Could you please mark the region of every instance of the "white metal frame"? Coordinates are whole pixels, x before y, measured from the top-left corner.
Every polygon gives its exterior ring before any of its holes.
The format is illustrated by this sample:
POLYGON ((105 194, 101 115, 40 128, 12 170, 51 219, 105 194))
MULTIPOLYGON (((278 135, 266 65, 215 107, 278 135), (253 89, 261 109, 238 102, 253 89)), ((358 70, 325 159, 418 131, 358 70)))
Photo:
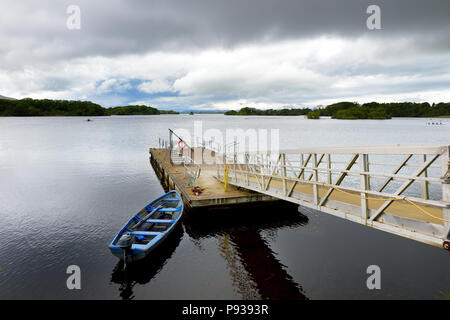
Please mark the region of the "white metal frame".
MULTIPOLYGON (((318 148, 300 150, 286 150, 272 156, 266 152, 246 152, 243 156, 244 161, 237 162, 238 153, 225 155, 225 163, 217 162, 217 178, 222 180, 227 164, 229 168, 228 183, 234 185, 292 202, 372 227, 437 246, 442 246, 448 239, 450 224, 450 206, 449 146, 382 146, 378 147, 318 148), (404 196, 427 212, 433 208, 443 210, 441 219, 417 219, 412 216, 399 215, 388 210, 394 201, 400 201, 405 204, 404 196), (339 201, 339 197, 331 199, 331 195, 336 192, 343 192, 360 198, 359 206, 343 201, 339 201), (297 186, 312 186, 312 193, 302 193, 297 186), (376 202, 377 209, 369 208, 369 201, 376 202), (323 195, 323 187, 328 189, 323 195), (382 162, 376 160, 377 156, 382 162)), ((419 210, 409 203, 411 210, 419 210)), ((426 214, 419 209, 420 214, 426 214)))

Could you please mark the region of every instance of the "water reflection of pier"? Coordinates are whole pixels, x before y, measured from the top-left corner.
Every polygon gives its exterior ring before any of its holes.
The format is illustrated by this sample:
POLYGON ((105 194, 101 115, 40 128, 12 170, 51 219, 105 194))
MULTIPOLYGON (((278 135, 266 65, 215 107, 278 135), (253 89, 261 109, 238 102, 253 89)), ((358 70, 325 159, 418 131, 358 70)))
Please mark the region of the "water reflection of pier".
POLYGON ((296 206, 288 204, 264 209, 242 208, 222 213, 218 212, 195 212, 186 216, 184 220, 185 228, 190 237, 197 239, 208 237, 215 237, 219 239, 221 254, 226 261, 233 282, 238 293, 245 299, 307 299, 301 286, 295 282, 287 272, 285 266, 276 258, 276 254, 271 250, 267 241, 261 234, 266 231, 274 232, 280 229, 305 225, 308 221, 307 217, 299 213, 296 206))
MULTIPOLYGON (((276 254, 272 251, 266 238, 283 228, 292 228, 304 225, 308 222, 308 218, 297 211, 297 206, 287 203, 265 208, 257 207, 234 207, 223 210, 204 211, 198 210, 185 214, 183 221, 184 228, 187 233, 194 241, 209 237, 218 238, 221 255, 226 261, 234 287, 243 299, 307 299, 301 286, 295 282, 287 272, 285 266, 277 259, 276 254)), ((147 284, 159 273, 175 251, 183 236, 183 228, 180 224, 167 240, 151 254, 151 258, 133 263, 124 273, 122 262, 118 262, 111 275, 111 282, 120 284, 119 291, 120 298, 127 300, 134 298, 133 288, 138 284, 147 284)))

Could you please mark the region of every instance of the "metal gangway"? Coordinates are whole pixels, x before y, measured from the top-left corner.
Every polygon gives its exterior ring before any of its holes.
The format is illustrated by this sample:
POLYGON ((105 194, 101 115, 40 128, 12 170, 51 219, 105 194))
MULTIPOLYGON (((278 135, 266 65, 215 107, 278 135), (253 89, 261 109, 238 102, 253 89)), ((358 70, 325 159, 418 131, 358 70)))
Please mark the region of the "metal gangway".
POLYGON ((231 154, 217 154, 217 178, 231 185, 251 190, 307 207, 368 226, 449 250, 450 239, 450 179, 449 146, 379 146, 375 147, 316 148, 301 150, 287 150, 276 153, 262 152, 235 152, 231 154))

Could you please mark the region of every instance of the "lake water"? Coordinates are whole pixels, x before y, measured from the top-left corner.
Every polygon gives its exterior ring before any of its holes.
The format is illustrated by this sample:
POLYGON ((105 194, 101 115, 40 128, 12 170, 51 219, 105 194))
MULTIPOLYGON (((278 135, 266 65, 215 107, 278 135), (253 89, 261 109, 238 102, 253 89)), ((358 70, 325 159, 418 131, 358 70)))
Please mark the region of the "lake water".
POLYGON ((149 162, 148 147, 158 147, 158 137, 168 137, 168 128, 184 128, 192 130, 194 120, 202 121, 204 129, 215 128, 223 131, 227 128, 280 129, 280 148, 409 144, 450 144, 450 123, 446 118, 441 126, 429 126, 426 119, 407 119, 350 121, 325 119, 317 121, 294 117, 227 117, 223 115, 162 115, 154 116, 93 117, 90 123, 84 117, 0 118, 0 299, 244 299, 277 298, 310 299, 410 298, 446 299, 450 298, 450 254, 445 250, 372 229, 316 211, 294 207, 280 208, 277 216, 253 208, 241 211, 205 212, 187 216, 169 240, 146 260, 123 274, 117 259, 109 252, 108 244, 128 218, 164 191, 149 162), (66 285, 66 267, 74 264, 81 267, 82 290, 67 290, 66 285), (366 286, 366 268, 373 263, 381 268, 381 290, 368 290, 366 286))

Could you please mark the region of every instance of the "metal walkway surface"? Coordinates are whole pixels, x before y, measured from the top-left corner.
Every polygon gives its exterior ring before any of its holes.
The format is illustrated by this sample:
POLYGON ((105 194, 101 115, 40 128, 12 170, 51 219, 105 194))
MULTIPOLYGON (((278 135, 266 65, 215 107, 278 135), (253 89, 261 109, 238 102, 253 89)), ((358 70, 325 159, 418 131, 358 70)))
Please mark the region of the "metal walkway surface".
POLYGON ((281 151, 275 155, 264 152, 251 152, 216 155, 216 178, 229 184, 308 207, 371 227, 389 232, 449 250, 450 206, 449 146, 379 146, 373 147, 324 148, 281 151))

